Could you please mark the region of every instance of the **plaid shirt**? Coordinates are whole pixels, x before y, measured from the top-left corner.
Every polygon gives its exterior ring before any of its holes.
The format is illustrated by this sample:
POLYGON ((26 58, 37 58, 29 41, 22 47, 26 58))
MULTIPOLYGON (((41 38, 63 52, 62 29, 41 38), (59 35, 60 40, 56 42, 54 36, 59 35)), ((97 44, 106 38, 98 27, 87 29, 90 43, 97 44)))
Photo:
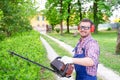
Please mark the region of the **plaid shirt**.
POLYGON ((80 54, 82 53, 82 48, 86 49, 85 50, 85 56, 90 58, 94 61, 94 65, 92 66, 86 67, 86 70, 89 75, 95 76, 97 74, 97 70, 99 61, 99 55, 100 53, 99 46, 96 40, 93 39, 91 35, 90 35, 87 37, 79 40, 77 48, 77 53, 80 54))

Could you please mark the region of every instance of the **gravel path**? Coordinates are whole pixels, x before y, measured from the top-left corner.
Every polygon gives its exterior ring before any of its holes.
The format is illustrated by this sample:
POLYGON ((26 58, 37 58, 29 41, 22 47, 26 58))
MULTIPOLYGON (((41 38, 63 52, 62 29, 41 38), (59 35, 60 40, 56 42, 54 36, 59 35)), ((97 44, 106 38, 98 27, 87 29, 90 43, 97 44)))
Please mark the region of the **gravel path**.
MULTIPOLYGON (((46 40, 41 37, 40 38, 47 51, 48 55, 47 55, 50 61, 52 61, 57 57, 58 57, 57 53, 56 53, 46 41, 46 40)), ((68 78, 63 78, 56 75, 55 75, 57 80, 74 80, 72 77, 68 78)))
MULTIPOLYGON (((115 73, 114 71, 105 67, 104 66, 103 64, 100 64, 98 65, 98 74, 100 77, 102 77, 103 80, 120 80, 120 76, 115 73)), ((73 55, 72 50, 73 50, 73 47, 70 46, 66 44, 64 42, 62 42, 44 33, 40 33, 43 34, 49 38, 50 38, 56 42, 64 48, 69 51, 72 56, 73 55)), ((52 53, 52 55, 50 54, 49 57, 53 57, 54 56, 54 59, 56 56, 53 55, 56 55, 56 54, 53 54, 53 52, 50 51, 50 49, 48 48, 47 52, 48 51, 52 53)), ((48 46, 47 46, 48 47, 48 46)), ((60 80, 60 79, 59 80, 60 80)), ((66 79, 65 79, 66 80, 66 79)), ((69 80, 70 80, 70 79, 69 80)))

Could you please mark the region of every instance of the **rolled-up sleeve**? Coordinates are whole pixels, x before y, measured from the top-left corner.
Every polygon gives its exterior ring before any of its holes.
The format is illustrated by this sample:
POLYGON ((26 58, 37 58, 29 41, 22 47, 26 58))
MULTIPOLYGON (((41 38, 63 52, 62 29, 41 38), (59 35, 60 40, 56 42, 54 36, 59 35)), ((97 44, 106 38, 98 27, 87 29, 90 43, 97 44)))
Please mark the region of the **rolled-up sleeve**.
POLYGON ((86 46, 86 54, 85 52, 86 56, 86 57, 90 57, 94 62, 94 65, 89 67, 87 67, 87 72, 92 75, 95 75, 97 71, 97 67, 99 62, 99 56, 100 52, 98 43, 96 42, 98 41, 93 40, 89 42, 86 46))
POLYGON ((86 56, 90 57, 90 59, 91 57, 94 62, 94 65, 98 64, 99 60, 98 58, 99 56, 99 47, 97 42, 95 41, 91 41, 88 45, 87 51, 86 52, 86 56))

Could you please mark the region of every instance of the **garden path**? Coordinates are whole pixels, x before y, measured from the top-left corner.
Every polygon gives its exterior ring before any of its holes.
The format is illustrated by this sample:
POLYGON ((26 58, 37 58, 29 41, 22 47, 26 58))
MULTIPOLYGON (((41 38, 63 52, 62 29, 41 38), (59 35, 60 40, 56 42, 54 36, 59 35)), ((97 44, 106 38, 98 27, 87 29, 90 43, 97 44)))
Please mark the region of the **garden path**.
MULTIPOLYGON (((117 74, 113 70, 110 69, 105 67, 103 64, 100 64, 98 65, 98 74, 103 80, 120 80, 120 76, 117 74)), ((69 51, 70 54, 73 55, 72 49, 73 50, 73 47, 70 46, 70 45, 67 45, 66 43, 62 42, 48 35, 46 33, 43 33, 41 32, 41 34, 42 34, 48 37, 49 38, 58 43, 59 45, 66 49, 67 51, 69 51)), ((57 56, 59 55, 53 54, 54 53, 54 51, 52 52, 50 51, 50 48, 48 47, 48 45, 44 44, 44 45, 46 45, 46 47, 48 48, 47 51, 50 52, 50 54, 48 54, 49 56, 48 56, 49 58, 53 58, 53 59, 57 56), (52 53, 52 56, 51 53, 52 53), (54 55, 55 55, 55 56, 54 55), (54 56, 54 57, 53 56, 54 56)), ((62 80, 66 80, 66 79, 62 79, 62 80)), ((41 39, 42 40, 43 38, 41 39)), ((60 80, 60 79, 57 79, 60 80)), ((47 42, 46 43, 47 43, 47 42)), ((70 80, 70 79, 69 80, 70 80)))
MULTIPOLYGON (((40 37, 41 40, 47 51, 48 55, 47 55, 50 61, 53 61, 56 57, 60 56, 58 55, 57 54, 52 48, 46 41, 44 38, 40 37)), ((55 75, 57 80, 74 80, 73 77, 68 78, 62 77, 58 77, 60 76, 55 75)))

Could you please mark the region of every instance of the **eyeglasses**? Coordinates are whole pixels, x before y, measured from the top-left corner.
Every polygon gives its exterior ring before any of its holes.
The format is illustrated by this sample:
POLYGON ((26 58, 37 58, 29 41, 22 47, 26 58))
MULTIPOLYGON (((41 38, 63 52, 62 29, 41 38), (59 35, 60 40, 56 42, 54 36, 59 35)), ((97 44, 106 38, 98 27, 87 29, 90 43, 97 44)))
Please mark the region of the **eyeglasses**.
POLYGON ((89 30, 91 28, 87 26, 80 26, 78 27, 82 30, 89 30))

